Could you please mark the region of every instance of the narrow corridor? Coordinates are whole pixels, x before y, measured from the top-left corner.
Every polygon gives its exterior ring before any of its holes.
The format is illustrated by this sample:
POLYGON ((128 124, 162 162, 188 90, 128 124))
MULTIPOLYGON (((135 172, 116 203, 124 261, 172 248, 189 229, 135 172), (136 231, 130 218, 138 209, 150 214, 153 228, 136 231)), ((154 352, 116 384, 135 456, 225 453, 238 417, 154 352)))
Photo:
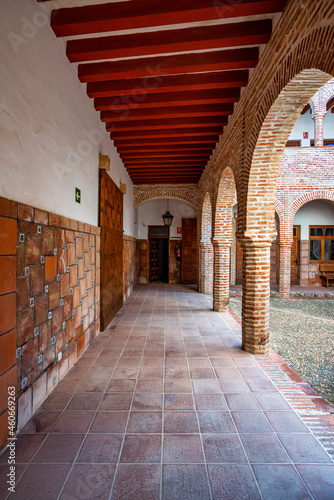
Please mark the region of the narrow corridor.
MULTIPOLYGON (((334 465, 330 457, 264 373, 257 361, 258 357, 240 350, 240 341, 220 314, 211 310, 206 297, 196 292, 191 287, 160 285, 138 285, 105 333, 101 334, 21 431, 16 442, 17 476, 16 493, 8 498, 27 500, 93 500, 97 499, 128 500, 186 500, 229 499, 234 500, 317 499, 334 499, 334 465)), ((0 500, 7 498, 7 454, 0 458, 0 500)))

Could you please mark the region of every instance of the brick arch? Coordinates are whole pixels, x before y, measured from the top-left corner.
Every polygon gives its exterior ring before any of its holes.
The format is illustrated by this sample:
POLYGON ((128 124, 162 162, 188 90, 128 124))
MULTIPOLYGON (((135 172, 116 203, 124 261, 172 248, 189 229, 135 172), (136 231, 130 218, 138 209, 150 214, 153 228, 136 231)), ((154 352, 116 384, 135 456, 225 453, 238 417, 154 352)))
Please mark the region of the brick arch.
POLYGON ((151 186, 147 185, 141 186, 134 186, 133 207, 137 208, 144 203, 158 199, 175 199, 189 203, 197 212, 199 209, 199 194, 197 185, 188 184, 186 185, 180 185, 176 187, 173 185, 155 185, 151 186))
POLYGON ((295 215, 302 206, 311 201, 317 200, 321 200, 328 201, 334 205, 334 191, 322 190, 317 191, 313 191, 305 193, 296 199, 292 204, 290 208, 289 215, 290 222, 292 226, 295 215))
POLYGON ((315 113, 322 113, 324 116, 327 112, 327 105, 329 101, 333 99, 334 95, 334 79, 333 79, 324 86, 312 97, 310 101, 310 105, 313 117, 315 113))
POLYGON ((233 171, 230 167, 226 167, 223 171, 221 177, 218 188, 215 206, 214 221, 214 239, 218 241, 232 241, 232 210, 235 203, 236 195, 236 190, 235 179, 233 171))
POLYGON ((299 40, 292 42, 291 35, 284 40, 285 48, 285 55, 280 60, 276 70, 265 90, 261 95, 261 102, 253 103, 252 109, 254 110, 254 104, 258 104, 256 115, 250 116, 246 111, 244 127, 245 142, 247 146, 243 152, 244 173, 242 214, 245 239, 271 241, 274 233, 274 207, 276 183, 280 159, 284 151, 285 144, 296 121, 304 107, 315 93, 331 79, 334 72, 334 64, 332 54, 332 48, 334 41, 334 27, 329 19, 323 19, 323 26, 315 28, 299 40))

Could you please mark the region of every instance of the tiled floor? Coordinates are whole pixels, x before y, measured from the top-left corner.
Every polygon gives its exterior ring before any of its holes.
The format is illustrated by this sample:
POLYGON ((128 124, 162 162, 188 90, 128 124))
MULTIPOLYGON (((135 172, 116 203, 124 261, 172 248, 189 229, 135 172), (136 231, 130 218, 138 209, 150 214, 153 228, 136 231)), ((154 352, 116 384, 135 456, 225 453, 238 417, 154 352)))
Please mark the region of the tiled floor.
MULTIPOLYGON (((108 330, 103 332, 19 434, 17 444, 17 489, 12 498, 26 500, 93 500, 97 499, 128 500, 202 500, 211 499, 252 500, 334 499, 334 462, 264 373, 254 357, 240 350, 240 342, 221 315, 210 310, 207 299, 190 288, 164 285, 141 285, 136 288, 108 330)), ((0 458, 1 500, 6 497, 7 456, 0 458)))

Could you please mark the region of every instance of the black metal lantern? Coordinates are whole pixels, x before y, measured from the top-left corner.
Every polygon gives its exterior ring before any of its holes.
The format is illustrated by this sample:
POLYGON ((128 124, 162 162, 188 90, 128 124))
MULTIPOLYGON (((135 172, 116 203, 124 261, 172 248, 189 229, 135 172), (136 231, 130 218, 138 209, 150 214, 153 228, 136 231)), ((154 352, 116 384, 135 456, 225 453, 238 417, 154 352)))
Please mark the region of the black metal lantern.
POLYGON ((165 226, 169 227, 173 224, 172 223, 174 217, 169 211, 169 199, 167 199, 167 211, 162 215, 163 221, 165 226))

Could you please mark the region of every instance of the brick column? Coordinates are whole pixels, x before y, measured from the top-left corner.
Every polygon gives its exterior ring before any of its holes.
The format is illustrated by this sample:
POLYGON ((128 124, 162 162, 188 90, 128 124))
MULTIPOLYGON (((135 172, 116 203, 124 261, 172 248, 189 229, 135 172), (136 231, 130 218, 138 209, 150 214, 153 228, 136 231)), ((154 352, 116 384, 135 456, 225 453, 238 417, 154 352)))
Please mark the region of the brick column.
POLYGON ((220 312, 228 310, 229 303, 230 261, 230 252, 231 242, 213 241, 214 255, 214 272, 213 295, 213 309, 220 312))
POLYGON ((325 114, 321 113, 315 113, 313 117, 315 128, 315 134, 314 132, 315 137, 315 141, 314 143, 315 147, 323 147, 324 144, 323 139, 323 125, 325 114))
POLYGON ((243 254, 243 286, 242 309, 242 348, 246 351, 255 354, 267 354, 269 345, 269 306, 270 284, 270 251, 271 243, 268 241, 256 242, 242 240, 243 254))
POLYGON ((213 271, 213 246, 211 242, 200 242, 199 247, 199 292, 208 295, 212 295, 213 271))
POLYGON ((291 248, 292 244, 287 242, 281 242, 279 245, 279 292, 283 298, 289 298, 290 293, 291 271, 291 248))

